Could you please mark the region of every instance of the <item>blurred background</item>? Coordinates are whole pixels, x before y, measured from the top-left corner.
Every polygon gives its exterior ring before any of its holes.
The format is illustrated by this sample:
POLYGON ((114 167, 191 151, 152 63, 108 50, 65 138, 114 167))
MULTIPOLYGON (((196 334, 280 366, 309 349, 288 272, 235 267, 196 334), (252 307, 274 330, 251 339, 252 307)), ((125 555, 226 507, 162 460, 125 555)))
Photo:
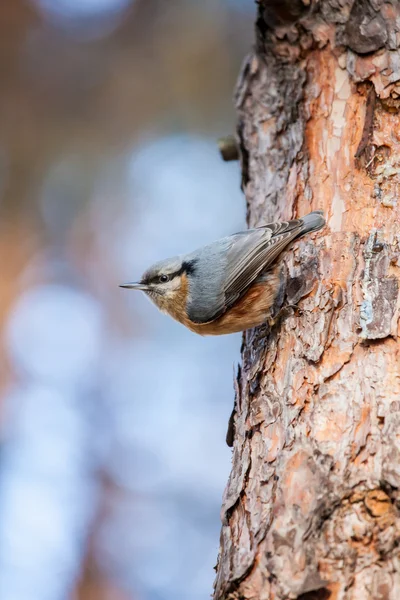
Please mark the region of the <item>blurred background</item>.
POLYGON ((255 7, 252 0, 4 0, 0 8, 0 508, 0 600, 203 600, 211 595, 219 543, 221 497, 230 469, 231 453, 224 440, 233 401, 232 370, 239 357, 240 336, 201 339, 156 311, 143 295, 118 288, 120 281, 135 280, 152 261, 192 249, 245 226, 245 204, 240 190, 239 163, 223 163, 217 149, 216 139, 235 130, 232 93, 243 57, 251 48, 255 7))

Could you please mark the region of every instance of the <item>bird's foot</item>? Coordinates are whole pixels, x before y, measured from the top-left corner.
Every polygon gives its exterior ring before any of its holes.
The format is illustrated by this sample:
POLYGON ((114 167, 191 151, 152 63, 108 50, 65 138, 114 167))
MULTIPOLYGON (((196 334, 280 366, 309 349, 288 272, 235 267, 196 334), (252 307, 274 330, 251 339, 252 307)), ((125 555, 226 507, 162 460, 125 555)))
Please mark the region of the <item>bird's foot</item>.
POLYGON ((267 320, 268 325, 271 329, 279 323, 285 318, 292 315, 295 310, 298 309, 298 306, 294 304, 289 304, 279 309, 276 313, 269 316, 267 320))

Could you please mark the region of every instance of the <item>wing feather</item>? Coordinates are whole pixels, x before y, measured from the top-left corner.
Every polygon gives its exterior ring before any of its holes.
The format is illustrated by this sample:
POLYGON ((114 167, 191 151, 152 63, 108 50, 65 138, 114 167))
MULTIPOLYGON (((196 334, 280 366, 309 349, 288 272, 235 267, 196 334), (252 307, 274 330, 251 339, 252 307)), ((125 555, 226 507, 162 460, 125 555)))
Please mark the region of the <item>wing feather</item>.
POLYGON ((242 249, 239 257, 234 245, 228 255, 228 262, 226 270, 228 274, 224 283, 224 289, 226 309, 239 299, 255 279, 272 264, 283 250, 291 241, 297 237, 302 226, 301 222, 292 222, 286 223, 273 224, 279 226, 268 234, 267 232, 259 239, 255 239, 250 232, 247 242, 242 249))
POLYGON ((290 242, 312 228, 306 228, 303 220, 297 219, 291 221, 274 223, 236 234, 222 240, 219 245, 213 244, 203 249, 203 260, 198 261, 198 276, 194 282, 187 308, 189 318, 196 323, 206 323, 217 319, 237 301, 241 298, 257 277, 271 265, 290 242))

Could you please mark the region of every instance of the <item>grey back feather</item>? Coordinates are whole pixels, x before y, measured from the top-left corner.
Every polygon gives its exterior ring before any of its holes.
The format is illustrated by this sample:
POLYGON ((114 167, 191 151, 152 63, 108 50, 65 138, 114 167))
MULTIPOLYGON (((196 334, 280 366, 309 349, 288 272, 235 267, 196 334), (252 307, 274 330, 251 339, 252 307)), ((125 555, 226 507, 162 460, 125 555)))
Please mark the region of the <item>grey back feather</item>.
POLYGON ((195 274, 190 279, 190 285, 187 309, 190 320, 196 323, 206 323, 216 319, 241 298, 258 276, 272 264, 290 242, 310 231, 320 229, 325 223, 320 211, 316 211, 303 218, 286 222, 268 224, 262 227, 238 233, 210 244, 188 255, 185 259, 194 261, 195 274))

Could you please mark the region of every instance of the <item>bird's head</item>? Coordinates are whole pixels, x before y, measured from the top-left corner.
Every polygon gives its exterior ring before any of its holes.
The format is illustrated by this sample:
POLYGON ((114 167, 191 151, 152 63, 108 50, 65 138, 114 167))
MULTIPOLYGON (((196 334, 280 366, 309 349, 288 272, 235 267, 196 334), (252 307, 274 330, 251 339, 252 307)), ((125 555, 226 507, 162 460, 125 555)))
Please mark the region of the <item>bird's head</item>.
POLYGON ((162 311, 173 315, 181 307, 185 306, 188 292, 188 276, 194 271, 194 261, 187 261, 178 256, 157 263, 153 265, 144 273, 139 282, 121 284, 120 287, 143 291, 157 306, 162 311))

